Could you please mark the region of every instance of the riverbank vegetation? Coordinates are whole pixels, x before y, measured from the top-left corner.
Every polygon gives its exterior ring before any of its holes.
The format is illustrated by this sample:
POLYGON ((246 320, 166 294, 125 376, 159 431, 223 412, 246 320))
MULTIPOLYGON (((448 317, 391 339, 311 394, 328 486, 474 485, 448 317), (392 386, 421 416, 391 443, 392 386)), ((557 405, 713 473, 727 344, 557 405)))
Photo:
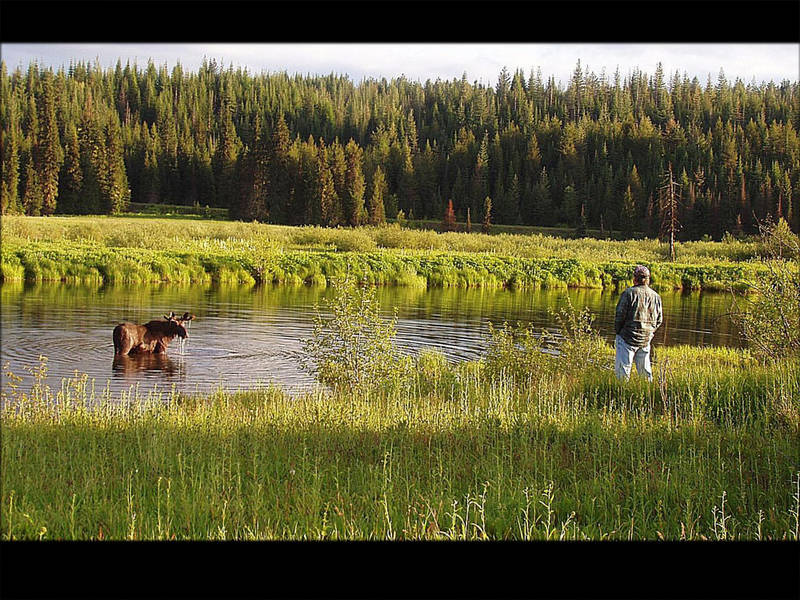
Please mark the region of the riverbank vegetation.
MULTIPOLYGON (((345 279, 336 281, 326 316, 318 313, 303 364, 321 384, 312 391, 291 395, 277 387, 200 395, 130 391, 115 398, 78 373, 53 390, 46 383, 46 358, 32 373, 35 382, 24 390, 16 373, 4 372, 0 466, 2 539, 200 539, 651 540, 799 540, 800 528, 800 368, 797 335, 786 337, 782 321, 798 322, 797 241, 784 222, 762 230, 764 269, 750 283, 758 295, 738 308, 737 321, 749 348, 659 347, 654 384, 636 377, 620 383, 612 373, 613 349, 593 328, 593 314, 568 305, 558 310, 559 336, 518 323, 490 328, 488 348, 481 360, 449 363, 441 353, 426 349, 411 357, 394 346, 395 322, 380 315, 372 281, 352 265, 365 264, 377 254, 305 250, 343 260, 345 279)), ((94 243, 97 253, 157 253, 145 244, 131 249, 94 243)), ((450 253, 447 260, 505 260, 496 253, 450 253)), ((384 248, 386 255, 423 261, 425 252, 384 248)), ((34 240, 20 245, 70 244, 67 234, 50 241, 34 240)), ((276 245, 275 256, 293 256, 276 245)), ((184 245, 203 243, 186 236, 184 245)))
POLYGON ((797 540, 800 532, 800 366, 791 356, 763 357, 754 349, 660 347, 654 385, 638 378, 619 383, 611 371, 614 350, 592 329, 592 314, 568 306, 560 311, 562 326, 559 340, 525 326, 508 324, 492 330, 486 355, 478 361, 449 363, 440 352, 425 349, 415 356, 401 355, 393 346, 394 322, 381 319, 374 298, 376 288, 347 281, 329 303, 333 316, 319 317, 306 349, 308 367, 325 386, 293 396, 276 387, 232 393, 221 389, 209 396, 128 393, 115 399, 78 374, 54 390, 45 385, 46 360, 35 370, 32 388, 21 390, 14 374, 6 372, 3 389, 2 492, 0 503, 4 539, 408 539, 797 540))
POLYGON ((296 227, 212 220, 145 217, 7 217, 2 218, 1 280, 58 281, 116 283, 194 282, 285 283, 325 285, 332 279, 350 274, 375 284, 426 286, 541 287, 617 287, 628 283, 632 266, 638 263, 649 265, 656 289, 727 289, 764 268, 758 259, 765 246, 758 238, 726 238, 723 242, 701 241, 678 243, 678 263, 668 262, 663 245, 654 239, 615 241, 586 238, 574 239, 535 235, 463 233, 405 229, 398 226, 348 228, 296 227))
POLYGON ((382 385, 357 394, 319 391, 293 398, 276 388, 237 393, 219 392, 208 397, 127 397, 122 403, 103 396, 79 377, 65 381, 59 391, 35 387, 2 409, 2 538, 7 539, 662 539, 798 539, 799 423, 800 374, 796 365, 756 366, 745 351, 664 348, 658 386, 636 380, 620 385, 609 371, 496 373, 480 362, 451 365, 435 352, 421 353, 408 380, 382 379, 382 385))

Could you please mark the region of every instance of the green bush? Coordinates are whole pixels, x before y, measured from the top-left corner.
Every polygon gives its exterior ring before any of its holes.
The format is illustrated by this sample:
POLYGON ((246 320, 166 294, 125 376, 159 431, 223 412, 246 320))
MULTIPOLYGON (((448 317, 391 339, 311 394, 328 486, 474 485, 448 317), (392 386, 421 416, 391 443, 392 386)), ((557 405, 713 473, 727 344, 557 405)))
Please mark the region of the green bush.
POLYGON ((800 255, 800 239, 790 231, 782 218, 777 224, 769 223, 762 225, 761 230, 765 252, 762 262, 765 268, 753 277, 743 278, 741 282, 751 293, 744 296, 733 295, 734 307, 732 317, 742 336, 761 358, 772 361, 800 359, 800 277, 797 260, 800 255))
POLYGON ((514 328, 505 322, 499 329, 490 323, 489 328, 487 349, 483 360, 486 377, 490 380, 508 379, 519 384, 526 382, 536 381, 553 372, 556 363, 552 356, 545 351, 547 342, 551 339, 545 329, 537 336, 532 325, 524 325, 519 322, 514 328))
POLYGON ((317 308, 311 337, 302 341, 303 354, 301 365, 316 377, 318 381, 335 389, 362 393, 388 382, 398 382, 410 375, 410 360, 399 353, 394 344, 397 317, 387 320, 381 317, 374 286, 358 286, 353 278, 336 281, 333 296, 326 303, 332 316, 324 317, 317 308))

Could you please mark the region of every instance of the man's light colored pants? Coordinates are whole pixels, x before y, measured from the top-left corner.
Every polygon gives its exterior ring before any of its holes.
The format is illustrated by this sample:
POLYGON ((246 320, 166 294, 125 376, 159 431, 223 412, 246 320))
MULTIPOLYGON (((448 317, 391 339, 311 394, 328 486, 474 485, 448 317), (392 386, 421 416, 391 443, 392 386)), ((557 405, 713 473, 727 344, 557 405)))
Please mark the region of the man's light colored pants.
POLYGON ((632 363, 635 363, 639 376, 646 377, 649 382, 653 380, 650 359, 650 344, 642 348, 637 348, 629 346, 620 335, 616 335, 615 342, 616 353, 615 366, 615 373, 618 379, 629 379, 632 367, 632 363))

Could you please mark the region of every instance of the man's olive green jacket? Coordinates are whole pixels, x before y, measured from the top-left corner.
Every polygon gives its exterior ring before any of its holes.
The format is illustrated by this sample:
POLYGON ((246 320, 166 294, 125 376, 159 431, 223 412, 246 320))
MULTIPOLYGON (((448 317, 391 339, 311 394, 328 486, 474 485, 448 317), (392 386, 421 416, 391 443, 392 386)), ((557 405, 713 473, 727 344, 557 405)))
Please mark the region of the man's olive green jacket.
POLYGON ((622 294, 616 307, 615 330, 630 347, 641 348, 648 346, 654 335, 656 330, 661 324, 663 320, 662 303, 659 294, 645 284, 640 284, 626 289, 622 294))

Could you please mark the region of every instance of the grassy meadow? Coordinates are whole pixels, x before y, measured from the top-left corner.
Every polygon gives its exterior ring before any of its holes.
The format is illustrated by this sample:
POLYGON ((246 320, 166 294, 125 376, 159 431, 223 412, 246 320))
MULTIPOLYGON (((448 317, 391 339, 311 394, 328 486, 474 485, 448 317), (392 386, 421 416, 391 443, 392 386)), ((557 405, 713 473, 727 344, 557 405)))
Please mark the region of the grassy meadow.
POLYGON ((668 262, 664 245, 652 239, 618 241, 589 238, 572 239, 542 235, 461 233, 406 229, 396 226, 335 229, 308 226, 294 227, 182 217, 6 217, 2 221, 2 246, 0 250, 0 278, 4 280, 127 283, 177 282, 268 283, 324 285, 347 274, 377 285, 533 288, 583 287, 588 288, 618 288, 629 284, 631 268, 638 263, 649 265, 655 289, 710 289, 727 290, 763 269, 757 258, 761 246, 757 241, 728 239, 724 242, 690 242, 678 244, 676 263, 668 262))
MULTIPOLYGON (((318 389, 293 396, 276 387, 234 393, 223 389, 204 397, 170 393, 111 395, 78 373, 53 390, 45 384, 46 358, 40 364, 30 388, 20 388, 18 375, 3 369, 0 452, 0 538, 7 540, 203 540, 212 539, 365 540, 799 540, 800 534, 800 367, 792 355, 773 361, 751 349, 678 346, 659 347, 654 384, 636 377, 620 383, 611 371, 614 349, 591 330, 591 314, 571 309, 561 312, 564 336, 557 353, 543 352, 546 341, 520 325, 492 329, 490 347, 480 360, 453 364, 433 349, 399 357, 392 346, 393 325, 378 321, 373 286, 337 295, 334 320, 320 324, 305 349, 316 360, 318 389)), ((754 241, 680 243, 678 265, 664 261, 664 249, 653 240, 617 241, 414 231, 393 227, 338 230, 182 218, 12 217, 2 221, 2 280, 73 281, 278 281, 321 285, 348 273, 375 285, 626 286, 633 263, 650 264, 656 286, 724 287, 758 272, 760 245, 754 241)))
POLYGON ((112 401, 79 377, 65 381, 60 389, 12 390, 2 411, 2 539, 307 539, 738 540, 797 540, 800 493, 800 372, 796 365, 761 366, 744 350, 663 347, 657 386, 636 379, 621 385, 608 370, 588 367, 581 372, 499 369, 491 360, 451 365, 435 352, 422 352, 407 376, 360 393, 316 391, 292 398, 277 388, 231 394, 222 390, 208 397, 163 396, 112 401))

